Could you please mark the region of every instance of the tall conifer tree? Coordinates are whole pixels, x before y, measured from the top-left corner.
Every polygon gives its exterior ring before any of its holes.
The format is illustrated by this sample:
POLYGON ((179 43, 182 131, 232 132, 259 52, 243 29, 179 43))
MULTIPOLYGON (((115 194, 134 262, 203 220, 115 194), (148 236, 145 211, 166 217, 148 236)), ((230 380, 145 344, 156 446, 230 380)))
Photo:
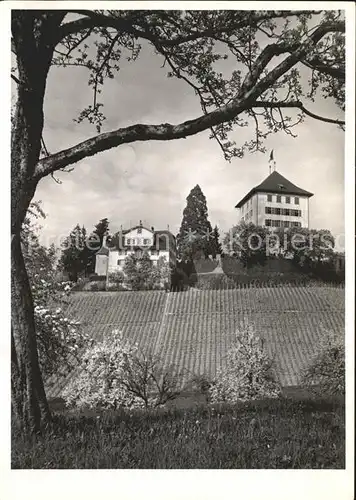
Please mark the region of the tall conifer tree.
POLYGON ((219 230, 217 225, 216 224, 213 231, 212 246, 212 254, 214 258, 215 258, 217 254, 222 254, 222 246, 220 240, 220 235, 219 230))
POLYGON ((187 198, 187 204, 183 212, 183 217, 179 233, 177 236, 177 246, 178 258, 183 261, 190 261, 202 255, 207 256, 212 253, 213 242, 212 227, 208 217, 207 201, 199 185, 196 185, 191 191, 187 198))
POLYGON ((87 261, 86 254, 86 242, 87 236, 85 226, 81 227, 77 224, 63 243, 63 248, 58 267, 68 273, 69 279, 76 282, 81 274, 85 274, 87 261))
POLYGON ((108 241, 109 233, 109 222, 107 218, 103 218, 96 224, 94 229, 88 238, 88 243, 84 251, 85 255, 86 265, 86 270, 87 274, 94 273, 95 269, 95 256, 102 246, 104 241, 104 237, 106 237, 108 241))

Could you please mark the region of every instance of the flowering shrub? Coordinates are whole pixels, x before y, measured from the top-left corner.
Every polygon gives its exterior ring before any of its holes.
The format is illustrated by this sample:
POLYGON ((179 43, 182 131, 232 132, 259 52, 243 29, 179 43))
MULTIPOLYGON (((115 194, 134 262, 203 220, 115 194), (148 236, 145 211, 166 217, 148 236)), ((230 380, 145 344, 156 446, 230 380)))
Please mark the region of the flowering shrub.
POLYGON ((324 329, 324 334, 321 339, 316 352, 311 363, 305 371, 303 375, 303 381, 312 391, 318 395, 345 395, 345 346, 343 337, 332 331, 324 329))
POLYGON ((59 283, 48 280, 40 279, 35 275, 32 281, 31 286, 34 303, 34 314, 36 329, 38 351, 41 370, 44 375, 49 376, 57 372, 59 368, 65 366, 67 370, 71 369, 74 360, 78 359, 79 352, 91 342, 89 337, 77 321, 67 318, 61 306, 65 305, 66 299, 72 287, 72 283, 68 282, 59 283))
POLYGON ((72 282, 59 281, 56 269, 56 250, 53 245, 48 248, 40 244, 38 234, 39 227, 36 221, 45 217, 39 203, 31 203, 30 209, 23 225, 21 235, 23 254, 29 278, 34 306, 34 313, 39 359, 42 374, 46 377, 58 372, 59 368, 65 367, 68 371, 73 365, 73 361, 77 359, 80 351, 90 343, 90 339, 77 322, 67 318, 63 310, 73 286, 72 282))
POLYGON ((212 403, 248 401, 267 398, 274 398, 280 396, 280 387, 271 374, 271 361, 268 357, 263 348, 260 340, 255 334, 252 327, 248 325, 237 332, 232 346, 227 353, 225 366, 219 370, 217 376, 210 389, 210 397, 212 403))
POLYGON ((101 408, 105 409, 157 407, 176 397, 179 393, 178 388, 179 377, 169 370, 163 371, 158 357, 149 355, 147 356, 140 352, 137 345, 130 344, 118 330, 114 330, 111 335, 91 347, 85 352, 78 376, 73 378, 64 390, 63 397, 67 406, 74 406, 78 408, 101 408))

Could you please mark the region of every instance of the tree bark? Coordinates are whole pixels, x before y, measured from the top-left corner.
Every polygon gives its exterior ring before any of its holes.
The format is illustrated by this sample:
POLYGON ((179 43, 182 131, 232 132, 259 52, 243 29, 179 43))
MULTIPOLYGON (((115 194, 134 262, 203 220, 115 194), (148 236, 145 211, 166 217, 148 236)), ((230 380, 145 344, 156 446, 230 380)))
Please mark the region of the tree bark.
POLYGON ((23 431, 38 432, 42 426, 50 421, 50 413, 40 369, 38 357, 32 295, 21 247, 21 228, 30 203, 35 193, 37 182, 34 178, 34 172, 40 156, 43 125, 43 103, 47 76, 53 53, 53 47, 50 42, 53 27, 61 21, 62 14, 42 14, 35 11, 12 11, 12 33, 16 53, 18 73, 17 102, 12 123, 11 146, 11 380, 13 416, 17 424, 23 431))
POLYGON ((37 349, 32 296, 21 248, 20 234, 13 235, 11 253, 11 321, 12 325, 11 340, 12 346, 11 367, 12 407, 17 425, 24 430, 32 433, 40 430, 42 426, 50 421, 50 414, 39 366, 37 349))

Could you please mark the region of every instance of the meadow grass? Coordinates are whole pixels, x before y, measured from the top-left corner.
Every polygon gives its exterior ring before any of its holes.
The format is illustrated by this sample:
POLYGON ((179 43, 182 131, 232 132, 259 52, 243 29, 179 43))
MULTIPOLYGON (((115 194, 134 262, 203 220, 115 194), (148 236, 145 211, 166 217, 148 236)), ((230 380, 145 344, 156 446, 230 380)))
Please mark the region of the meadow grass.
POLYGON ((153 411, 139 411, 105 412, 88 414, 70 413, 62 411, 54 413, 52 427, 39 436, 26 439, 12 427, 12 469, 129 469, 133 468, 156 469, 252 469, 256 468, 273 469, 341 469, 345 467, 345 420, 344 404, 334 403, 281 399, 248 404, 217 406, 203 405, 187 409, 171 408, 153 411))

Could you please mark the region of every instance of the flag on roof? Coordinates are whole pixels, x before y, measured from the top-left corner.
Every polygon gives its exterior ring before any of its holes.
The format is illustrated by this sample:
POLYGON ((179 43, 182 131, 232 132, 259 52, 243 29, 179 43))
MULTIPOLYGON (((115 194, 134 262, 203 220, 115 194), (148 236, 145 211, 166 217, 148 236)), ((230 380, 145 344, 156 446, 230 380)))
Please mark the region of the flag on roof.
POLYGON ((270 155, 269 161, 273 161, 274 159, 274 151, 272 148, 270 155))

